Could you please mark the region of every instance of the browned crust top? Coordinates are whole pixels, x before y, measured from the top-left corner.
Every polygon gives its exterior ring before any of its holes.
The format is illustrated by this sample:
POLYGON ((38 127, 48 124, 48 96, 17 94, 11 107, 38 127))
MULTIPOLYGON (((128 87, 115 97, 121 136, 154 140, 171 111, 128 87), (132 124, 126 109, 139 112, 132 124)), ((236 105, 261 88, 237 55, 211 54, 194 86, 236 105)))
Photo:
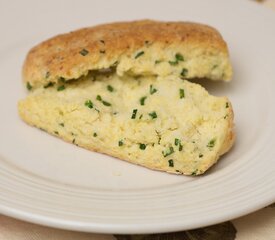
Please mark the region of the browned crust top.
POLYGON ((146 44, 158 44, 162 46, 181 45, 191 44, 206 48, 213 48, 228 55, 226 44, 217 30, 206 25, 189 22, 164 22, 148 20, 140 20, 142 21, 125 22, 105 24, 87 28, 56 36, 38 45, 31 49, 26 58, 23 68, 23 78, 25 82, 29 82, 34 85, 46 84, 49 82, 57 82, 60 77, 67 79, 76 79, 86 74, 88 70, 98 69, 98 62, 103 59, 111 66, 122 54, 130 55, 146 44))

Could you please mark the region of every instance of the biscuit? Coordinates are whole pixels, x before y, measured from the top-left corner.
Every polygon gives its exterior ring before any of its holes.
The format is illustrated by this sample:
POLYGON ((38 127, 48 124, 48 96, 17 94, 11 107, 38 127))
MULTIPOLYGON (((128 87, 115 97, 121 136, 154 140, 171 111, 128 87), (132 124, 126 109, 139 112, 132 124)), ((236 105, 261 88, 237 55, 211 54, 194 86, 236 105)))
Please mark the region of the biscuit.
POLYGON ((213 28, 206 25, 188 22, 163 22, 147 20, 142 21, 126 22, 106 24, 82 29, 65 34, 59 35, 44 42, 31 49, 26 58, 23 68, 23 76, 24 82, 35 88, 41 86, 46 86, 50 83, 57 83, 60 79, 67 81, 87 75, 90 71, 110 68, 115 67, 117 74, 121 76, 126 74, 135 75, 155 75, 164 77, 169 76, 181 77, 186 79, 195 78, 208 78, 214 80, 222 80, 229 81, 232 76, 232 69, 229 58, 227 46, 218 31, 213 28))
POLYGON ((19 111, 21 118, 29 124, 44 130, 67 141, 93 151, 104 153, 145 167, 177 174, 198 175, 203 173, 216 162, 218 158, 232 146, 234 140, 233 127, 233 113, 231 105, 228 99, 224 97, 215 97, 208 94, 204 88, 197 84, 173 77, 141 77, 137 79, 128 76, 120 77, 116 75, 112 76, 98 75, 94 81, 95 76, 88 76, 80 81, 65 84, 62 91, 58 91, 59 87, 40 88, 32 92, 26 99, 19 102, 19 111))
POLYGON ((229 81, 233 75, 226 44, 217 30, 205 25, 186 22, 161 22, 144 20, 132 22, 112 23, 79 30, 52 38, 31 49, 26 58, 23 68, 23 79, 29 91, 27 98, 18 102, 19 115, 25 122, 49 133, 86 149, 107 154, 144 167, 176 174, 201 175, 208 169, 226 152, 232 147, 235 137, 233 120, 234 116, 231 102, 225 97, 213 97, 200 85, 187 81, 193 78, 205 78, 229 81))

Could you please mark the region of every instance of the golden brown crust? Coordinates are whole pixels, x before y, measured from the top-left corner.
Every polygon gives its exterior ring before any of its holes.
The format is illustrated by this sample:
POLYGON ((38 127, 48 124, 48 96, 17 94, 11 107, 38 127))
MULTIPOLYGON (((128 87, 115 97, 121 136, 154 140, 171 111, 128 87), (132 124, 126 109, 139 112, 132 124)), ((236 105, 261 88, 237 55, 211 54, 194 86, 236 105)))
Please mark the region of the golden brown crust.
MULTIPOLYGON (((228 62, 228 52, 226 44, 217 30, 211 27, 200 24, 188 22, 162 22, 147 20, 126 22, 106 24, 88 28, 84 28, 76 31, 54 37, 32 48, 28 54, 23 67, 23 78, 25 82, 29 82, 33 86, 38 86, 45 85, 50 82, 57 82, 59 78, 70 79, 76 79, 88 73, 88 71, 110 67, 119 60, 121 56, 132 56, 137 50, 154 45, 158 51, 154 51, 156 55, 160 52, 171 50, 188 48, 187 46, 194 48, 201 48, 204 53, 215 54, 221 58, 226 59, 221 74, 212 78, 218 78, 228 80, 231 78, 231 67, 228 62)), ((203 73, 202 76, 198 75, 198 77, 211 77, 211 74, 207 74, 203 73)))

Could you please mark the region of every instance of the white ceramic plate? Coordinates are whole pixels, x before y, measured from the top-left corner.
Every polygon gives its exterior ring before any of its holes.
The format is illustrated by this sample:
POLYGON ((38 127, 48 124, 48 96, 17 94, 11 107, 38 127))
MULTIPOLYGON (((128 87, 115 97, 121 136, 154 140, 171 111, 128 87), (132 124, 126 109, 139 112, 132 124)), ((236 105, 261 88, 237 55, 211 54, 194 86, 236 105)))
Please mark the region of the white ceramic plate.
POLYGON ((182 0, 152 1, 143 0, 133 1, 121 0, 111 1, 21 1, 0 1, 0 27, 1 31, 0 56, 0 212, 24 220, 60 228, 106 233, 140 233, 163 232, 195 228, 231 219, 254 211, 275 201, 275 64, 275 13, 253 2, 236 0, 226 1, 217 0, 201 1, 197 0, 187 1, 182 0), (21 82, 20 72, 24 57, 31 46, 55 34, 103 22, 134 19, 149 18, 165 20, 189 20, 209 24, 219 29, 228 43, 235 72, 232 84, 207 82, 202 83, 212 94, 228 96, 232 100, 235 112, 237 139, 234 149, 205 175, 200 177, 177 176, 153 171, 126 163, 101 154, 90 152, 64 142, 37 129, 28 126, 19 119, 16 107, 17 101, 25 96, 26 92, 21 82))

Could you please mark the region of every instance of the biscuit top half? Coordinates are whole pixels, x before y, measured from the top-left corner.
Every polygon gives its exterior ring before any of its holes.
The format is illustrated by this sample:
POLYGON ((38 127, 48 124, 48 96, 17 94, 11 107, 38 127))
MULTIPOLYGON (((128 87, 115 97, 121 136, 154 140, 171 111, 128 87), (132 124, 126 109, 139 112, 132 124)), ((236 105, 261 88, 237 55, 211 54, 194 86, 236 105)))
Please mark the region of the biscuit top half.
POLYGON ((231 80, 232 74, 232 68, 230 63, 228 49, 226 44, 219 32, 215 29, 206 25, 188 22, 165 22, 146 20, 125 22, 105 24, 87 28, 56 36, 39 44, 30 50, 25 60, 23 68, 23 80, 30 86, 35 88, 45 86, 56 83, 59 81, 68 81, 79 78, 86 75, 90 72, 112 68, 117 75, 121 76, 127 74, 137 76, 155 75, 164 77, 173 75, 181 77, 185 79, 196 78, 208 78, 214 80, 222 80, 227 81, 231 80))

